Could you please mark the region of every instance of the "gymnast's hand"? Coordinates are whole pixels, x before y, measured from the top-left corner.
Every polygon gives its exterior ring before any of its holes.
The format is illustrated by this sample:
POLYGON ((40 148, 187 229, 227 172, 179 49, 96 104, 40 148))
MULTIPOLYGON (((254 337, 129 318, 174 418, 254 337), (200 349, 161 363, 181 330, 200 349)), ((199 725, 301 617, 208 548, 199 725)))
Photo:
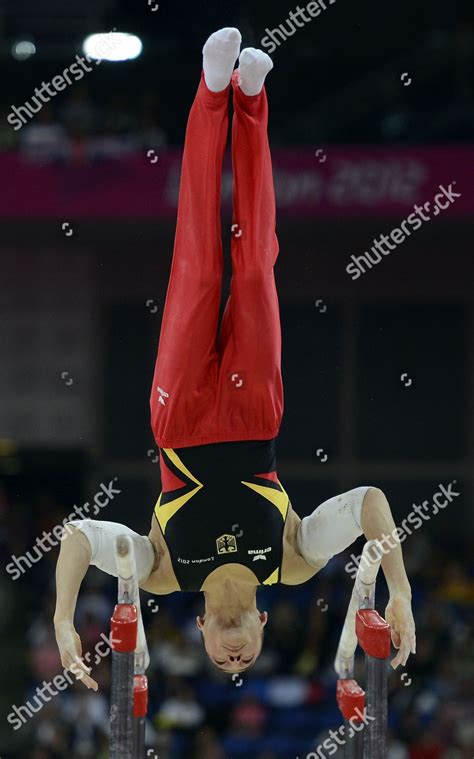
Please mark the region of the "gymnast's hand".
POLYGON ((82 646, 80 638, 73 625, 70 621, 55 622, 55 631, 56 639, 60 654, 62 664, 64 668, 71 671, 75 676, 79 680, 88 688, 97 691, 98 689, 98 683, 90 677, 91 668, 87 666, 82 655, 82 646))
POLYGON ((391 636, 394 647, 398 649, 398 653, 392 661, 391 666, 395 669, 401 664, 406 665, 410 653, 416 654, 416 636, 415 623, 412 611, 410 597, 402 593, 398 593, 391 596, 385 612, 385 618, 391 628, 391 636))

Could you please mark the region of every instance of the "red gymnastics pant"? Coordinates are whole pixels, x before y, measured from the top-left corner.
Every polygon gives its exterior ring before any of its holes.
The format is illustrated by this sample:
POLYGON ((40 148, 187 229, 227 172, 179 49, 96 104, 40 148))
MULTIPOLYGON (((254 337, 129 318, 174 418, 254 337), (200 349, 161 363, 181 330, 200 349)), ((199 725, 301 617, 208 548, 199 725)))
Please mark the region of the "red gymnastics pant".
POLYGON ((270 439, 278 434, 283 411, 283 390, 281 374, 281 332, 278 300, 273 269, 278 253, 278 243, 275 232, 275 202, 271 160, 267 133, 268 107, 265 89, 259 95, 248 97, 240 90, 235 73, 232 80, 234 111, 232 128, 233 198, 232 272, 231 288, 219 333, 218 326, 223 266, 220 213, 221 174, 228 129, 228 103, 231 86, 217 94, 207 88, 203 75, 188 120, 183 159, 174 253, 162 324, 151 397, 152 427, 158 446, 173 448, 228 441, 270 439))

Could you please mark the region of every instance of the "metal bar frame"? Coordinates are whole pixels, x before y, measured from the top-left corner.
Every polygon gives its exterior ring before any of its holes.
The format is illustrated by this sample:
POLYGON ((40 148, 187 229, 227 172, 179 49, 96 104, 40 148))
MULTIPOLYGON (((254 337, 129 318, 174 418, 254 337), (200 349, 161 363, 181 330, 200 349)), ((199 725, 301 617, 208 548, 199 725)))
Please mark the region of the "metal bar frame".
POLYGON ((148 683, 145 673, 150 661, 141 612, 138 579, 134 554, 133 543, 129 535, 117 536, 115 543, 115 552, 118 574, 118 601, 111 619, 112 667, 111 705, 110 712, 110 759, 145 759, 145 730, 148 705, 148 683))
POLYGON ((376 581, 383 554, 382 546, 376 539, 365 543, 339 643, 334 665, 339 678, 337 688, 337 698, 340 711, 345 720, 346 734, 353 735, 346 742, 344 750, 345 759, 386 759, 388 710, 387 689, 387 661, 390 654, 390 627, 375 610, 375 597, 376 581), (366 694, 353 678, 355 652, 359 645, 365 653, 366 665, 366 694), (358 708, 359 722, 365 721, 363 728, 349 732, 351 724, 355 719, 354 713, 356 700, 359 704, 358 708), (364 719, 359 718, 361 713, 364 719))

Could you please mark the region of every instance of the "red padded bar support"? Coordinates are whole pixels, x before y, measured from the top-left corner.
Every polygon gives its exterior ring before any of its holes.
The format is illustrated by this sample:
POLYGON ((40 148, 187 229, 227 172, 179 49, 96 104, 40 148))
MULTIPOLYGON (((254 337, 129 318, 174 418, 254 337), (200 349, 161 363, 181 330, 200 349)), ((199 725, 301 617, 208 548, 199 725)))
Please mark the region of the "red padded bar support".
POLYGON ((136 606, 131 604, 116 604, 113 615, 111 619, 111 641, 113 650, 118 652, 125 653, 134 652, 136 647, 137 639, 137 629, 138 619, 136 606))
POLYGON ((134 693, 133 712, 133 716, 138 718, 146 716, 148 711, 148 681, 146 675, 134 675, 134 693))
POLYGON ((345 720, 353 719, 360 722, 360 715, 365 713, 365 692, 354 679, 339 679, 337 685, 337 702, 341 713, 345 720))
POLYGON ((378 659, 387 659, 390 655, 390 650, 391 638, 390 627, 386 621, 373 609, 360 609, 356 615, 356 632, 359 644, 366 654, 378 659))

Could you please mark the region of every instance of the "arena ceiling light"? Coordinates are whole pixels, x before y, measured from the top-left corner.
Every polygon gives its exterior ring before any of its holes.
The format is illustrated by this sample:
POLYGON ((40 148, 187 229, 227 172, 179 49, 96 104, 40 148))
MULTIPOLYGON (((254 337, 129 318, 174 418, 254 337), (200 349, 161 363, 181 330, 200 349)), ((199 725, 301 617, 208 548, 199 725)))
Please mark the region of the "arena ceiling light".
POLYGON ((142 42, 138 36, 127 33, 118 32, 115 30, 105 33, 99 33, 90 35, 84 40, 83 47, 84 54, 95 60, 106 60, 116 62, 136 59, 141 53, 143 48, 142 42))
POLYGON ((30 57, 36 53, 36 47, 34 43, 30 40, 18 40, 13 43, 11 50, 12 56, 17 60, 21 61, 26 60, 30 57))

